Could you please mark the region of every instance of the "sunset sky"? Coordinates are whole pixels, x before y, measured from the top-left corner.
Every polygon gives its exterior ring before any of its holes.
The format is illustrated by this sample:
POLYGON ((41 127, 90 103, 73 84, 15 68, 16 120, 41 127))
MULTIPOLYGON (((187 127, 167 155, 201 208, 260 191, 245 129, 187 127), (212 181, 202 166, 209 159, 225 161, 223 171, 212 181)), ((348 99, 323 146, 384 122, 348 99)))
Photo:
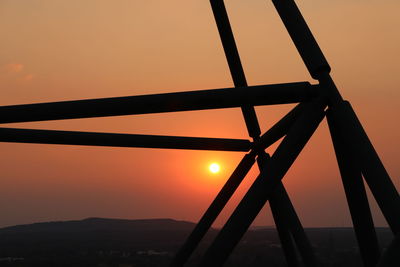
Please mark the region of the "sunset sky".
MULTIPOLYGON (((0 105, 5 105, 193 90, 232 87, 232 83, 208 0, 68 0, 0 0, 0 105)), ((0 227, 44 221, 83 219, 87 217, 136 218, 170 218, 197 222, 244 154, 240 152, 200 152, 196 151, 0 143, 0 227), (209 171, 209 165, 214 162, 221 164, 221 172, 214 174, 209 171)), ((297 0, 298 4, 332 68, 332 76, 345 99, 351 102, 396 186, 400 188, 399 152, 400 148, 399 106, 400 94, 400 2, 396 0, 336 0, 297 0)), ((260 0, 225 0, 249 85, 305 81, 315 83, 309 75, 270 1, 260 0)), ((305 226, 351 226, 351 221, 325 119, 283 181, 305 226)), ((6 127, 95 131, 126 133, 236 138, 248 138, 240 109, 229 109, 147 115, 0 125, 6 127)), ((286 113, 293 105, 256 107, 263 132, 286 113)), ((256 166, 250 173, 215 225, 220 227, 257 175, 256 166)), ((255 221, 255 225, 273 225, 267 204, 255 221)), ((373 201, 372 205, 377 226, 387 225, 373 201)), ((274 146, 266 152, 273 152, 274 146)))

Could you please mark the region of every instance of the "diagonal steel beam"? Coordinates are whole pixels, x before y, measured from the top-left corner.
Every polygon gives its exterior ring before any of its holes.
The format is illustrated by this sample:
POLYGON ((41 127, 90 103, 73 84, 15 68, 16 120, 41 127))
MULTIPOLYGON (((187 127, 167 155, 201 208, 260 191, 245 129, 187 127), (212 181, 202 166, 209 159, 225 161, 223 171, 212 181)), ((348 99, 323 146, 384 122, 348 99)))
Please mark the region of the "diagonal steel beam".
MULTIPOLYGON (((247 86, 247 83, 235 41, 223 0, 210 0, 211 5, 225 53, 233 80, 236 87, 247 86)), ((256 143, 260 137, 260 128, 254 107, 245 103, 241 108, 248 132, 256 143)), ((294 230, 298 227, 302 228, 300 223, 295 229, 289 229, 286 224, 281 224, 279 228, 281 236, 291 236, 289 231, 294 230)), ((271 205, 282 205, 286 207, 292 206, 289 197, 285 198, 277 198, 278 201, 274 201, 271 205)), ((294 246, 289 243, 287 239, 281 241, 287 252, 292 255, 296 253, 294 246)), ((296 212, 292 209, 285 212, 294 223, 299 222, 296 212)), ((278 127, 278 131, 273 131, 275 135, 276 133, 280 134, 279 130, 286 128, 284 127, 278 127)), ((260 155, 265 154, 264 150, 257 150, 260 155)), ((264 142, 272 140, 264 138, 264 142)), ((290 259, 286 259, 290 262, 295 262, 290 259)), ((280 224, 279 220, 274 222, 280 224)), ((300 238, 305 236, 296 236, 300 238)), ((290 124, 288 122, 286 126, 290 124)))
POLYGON ((312 33, 300 12, 294 0, 272 0, 273 3, 287 30, 302 58, 308 70, 314 79, 319 79, 321 73, 330 72, 331 69, 312 33))
MULTIPOLYGON (((289 223, 291 219, 290 213, 288 215, 287 203, 291 203, 290 199, 283 199, 284 194, 286 191, 282 183, 280 183, 273 191, 269 200, 271 212, 273 217, 278 235, 282 245, 282 250, 284 254, 288 267, 296 267, 300 266, 300 263, 296 252, 297 252, 291 231, 289 231, 290 227, 289 223)), ((259 153, 257 160, 260 172, 267 166, 270 156, 264 151, 259 153)))
POLYGON ((240 240, 252 222, 271 195, 273 191, 279 183, 312 135, 325 115, 324 109, 327 105, 319 101, 317 102, 313 101, 295 123, 281 143, 269 161, 267 165, 262 171, 224 226, 206 253, 200 265, 205 267, 220 266, 224 263, 234 248, 240 240))
POLYGON ((254 150, 259 151, 257 152, 262 152, 271 145, 273 144, 286 135, 290 128, 297 119, 301 114, 306 106, 305 102, 299 104, 288 113, 268 130, 257 140, 254 143, 254 150))
POLYGON ((209 207, 206 211, 176 255, 170 265, 172 267, 179 267, 185 264, 202 239, 214 222, 220 213, 234 193, 255 162, 255 153, 250 153, 245 155, 241 161, 209 207))
POLYGON ((352 216, 355 230, 358 237, 364 262, 368 265, 374 266, 379 255, 378 246, 374 236, 373 227, 369 214, 369 207, 364 192, 361 173, 366 181, 390 227, 394 234, 400 234, 400 197, 381 161, 350 104, 342 98, 330 74, 330 67, 294 1, 295 0, 272 0, 299 53, 313 78, 319 80, 322 90, 321 94, 326 95, 329 103, 330 123, 332 137, 338 157, 338 161, 352 216))
MULTIPOLYGON (((230 24, 227 12, 223 0, 210 0, 211 7, 213 12, 219 34, 221 41, 225 54, 233 81, 236 88, 241 87, 246 87, 248 86, 238 51, 232 30, 230 24)), ((258 139, 261 133, 257 117, 254 109, 252 103, 242 103, 241 108, 244 120, 250 137, 254 139, 258 139)))
POLYGON ((362 259, 365 267, 373 267, 377 265, 380 257, 380 250, 374 224, 366 192, 361 173, 361 169, 356 156, 354 155, 341 138, 334 120, 331 117, 330 112, 328 109, 327 118, 330 132, 344 188, 349 208, 353 223, 354 230, 356 235, 362 259))
POLYGON ((161 94, 119 97, 57 102, 6 106, 0 106, 0 123, 6 123, 83 118, 128 115, 183 111, 228 108, 239 107, 244 104, 251 105, 264 105, 290 103, 295 103, 309 100, 318 95, 317 86, 313 86, 306 82, 301 82, 297 83, 292 83, 233 88, 193 91, 161 94))
POLYGON ((210 138, 194 137, 161 136, 157 135, 122 134, 112 133, 81 132, 73 131, 38 130, 34 129, 0 128, 0 142, 34 143, 47 144, 79 145, 94 146, 129 147, 153 148, 176 149, 207 150, 232 151, 245 152, 251 150, 251 142, 247 140, 237 139, 210 138))
POLYGON ((362 174, 393 233, 400 234, 400 196, 389 176, 374 148, 356 115, 349 102, 344 101, 330 108, 330 118, 334 123, 336 131, 345 144, 350 150, 352 154, 356 156, 359 163, 362 174))
MULTIPOLYGON (((239 179, 232 175, 198 223, 184 244, 175 256, 170 266, 176 267, 180 267, 184 265, 207 231, 213 222, 222 210, 226 203, 236 190, 244 177, 244 174, 239 179), (234 178, 233 182, 230 181, 234 178)), ((223 1, 218 1, 211 0, 210 2, 213 12, 228 64, 235 87, 247 87, 247 83, 244 72, 242 67, 234 38, 223 1)), ((249 135, 256 141, 260 135, 260 129, 254 107, 245 103, 242 103, 241 108, 249 135)), ((248 158, 252 154, 252 160, 251 165, 253 165, 255 155, 253 153, 246 155, 248 158)), ((245 162, 245 157, 236 170, 240 170, 245 162)))
POLYGON ((275 7, 290 36, 309 72, 312 77, 318 80, 324 89, 321 93, 327 95, 329 104, 333 104, 338 103, 343 100, 337 88, 330 75, 331 68, 320 48, 294 0, 272 0, 275 7))
MULTIPOLYGON (((299 260, 294 246, 297 245, 297 247, 304 265, 308 267, 314 267, 318 265, 312 246, 305 232, 300 220, 297 216, 294 216, 296 213, 293 205, 290 200, 289 196, 282 182, 280 182, 273 191, 269 200, 272 213, 276 222, 277 222, 276 227, 281 240, 285 240, 286 246, 282 246, 288 266, 302 266, 299 260), (290 229, 290 232, 285 232, 281 227, 290 229)), ((266 153, 259 155, 258 160, 261 172, 269 163, 269 157, 266 153)))

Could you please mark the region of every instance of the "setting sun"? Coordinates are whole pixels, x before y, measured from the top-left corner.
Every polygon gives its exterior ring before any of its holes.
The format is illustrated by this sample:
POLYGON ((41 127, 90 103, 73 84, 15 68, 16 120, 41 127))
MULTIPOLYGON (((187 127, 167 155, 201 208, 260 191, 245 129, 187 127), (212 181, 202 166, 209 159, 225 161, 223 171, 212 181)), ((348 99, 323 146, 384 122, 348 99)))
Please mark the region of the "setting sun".
POLYGON ((214 174, 219 172, 220 170, 220 165, 216 163, 212 163, 209 167, 210 172, 214 173, 214 174))

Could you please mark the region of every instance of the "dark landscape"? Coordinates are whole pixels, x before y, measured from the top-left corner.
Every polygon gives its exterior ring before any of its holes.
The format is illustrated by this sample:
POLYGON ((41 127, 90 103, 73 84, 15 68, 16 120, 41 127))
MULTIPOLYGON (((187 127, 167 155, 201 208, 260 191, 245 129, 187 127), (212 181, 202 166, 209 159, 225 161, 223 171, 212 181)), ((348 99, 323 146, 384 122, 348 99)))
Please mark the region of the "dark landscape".
MULTIPOLYGON (((89 218, 84 220, 74 221, 50 222, 8 227, 0 229, 0 266, 131 266, 167 266, 173 256, 195 225, 194 223, 169 219, 129 220, 117 219, 89 218)), ((275 228, 271 227, 255 227, 249 230, 231 255, 225 266, 286 266, 283 254, 275 228)), ((361 266, 361 263, 353 230, 352 228, 305 228, 312 243, 321 266, 361 266)), ((217 233, 217 229, 212 229, 195 252, 187 266, 196 266, 205 250, 217 233)), ((381 247, 387 247, 392 237, 390 230, 386 228, 376 228, 381 247)))

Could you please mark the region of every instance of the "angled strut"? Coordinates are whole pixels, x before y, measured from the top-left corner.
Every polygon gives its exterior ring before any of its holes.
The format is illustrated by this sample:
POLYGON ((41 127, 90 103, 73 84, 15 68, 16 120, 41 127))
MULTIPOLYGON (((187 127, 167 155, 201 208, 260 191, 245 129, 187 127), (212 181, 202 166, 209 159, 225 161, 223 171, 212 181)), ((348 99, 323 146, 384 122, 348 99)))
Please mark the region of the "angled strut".
MULTIPOLYGON (((223 0, 210 0, 211 5, 225 53, 231 74, 235 87, 247 87, 247 83, 236 45, 223 0)), ((274 140, 279 136, 279 138, 286 134, 287 128, 291 125, 297 114, 301 108, 294 109, 280 125, 272 130, 269 135, 263 137, 263 141, 259 140, 261 132, 256 114, 253 105, 246 104, 241 106, 242 113, 244 118, 249 135, 255 142, 260 141, 255 149, 260 156, 265 154, 263 146, 274 140)), ((171 266, 182 266, 187 259, 198 244, 194 245, 193 236, 197 236, 199 242, 200 236, 195 234, 199 226, 197 226, 190 236, 181 250, 176 256, 171 266)), ((287 207, 292 205, 288 197, 277 197, 271 205, 277 205, 287 207)), ((281 225, 278 229, 282 237, 291 235, 290 230, 284 222, 280 221, 275 221, 281 225)), ((287 218, 291 220, 295 223, 300 222, 294 209, 286 210, 287 218)), ((293 245, 282 239, 282 243, 289 255, 293 255, 296 253, 293 245)), ((207 212, 203 216, 198 225, 207 225, 204 221, 207 216, 207 212)), ((300 239, 306 239, 305 235, 295 235, 300 239)), ((309 243, 307 239, 299 243, 309 243)), ((301 223, 298 228, 294 227, 294 229, 302 228, 301 223)), ((263 164, 259 161, 260 169, 263 164)), ((217 201, 217 196, 212 205, 217 201)), ((225 245, 229 246, 229 240, 225 245)), ((220 195, 224 190, 222 188, 220 195)))

